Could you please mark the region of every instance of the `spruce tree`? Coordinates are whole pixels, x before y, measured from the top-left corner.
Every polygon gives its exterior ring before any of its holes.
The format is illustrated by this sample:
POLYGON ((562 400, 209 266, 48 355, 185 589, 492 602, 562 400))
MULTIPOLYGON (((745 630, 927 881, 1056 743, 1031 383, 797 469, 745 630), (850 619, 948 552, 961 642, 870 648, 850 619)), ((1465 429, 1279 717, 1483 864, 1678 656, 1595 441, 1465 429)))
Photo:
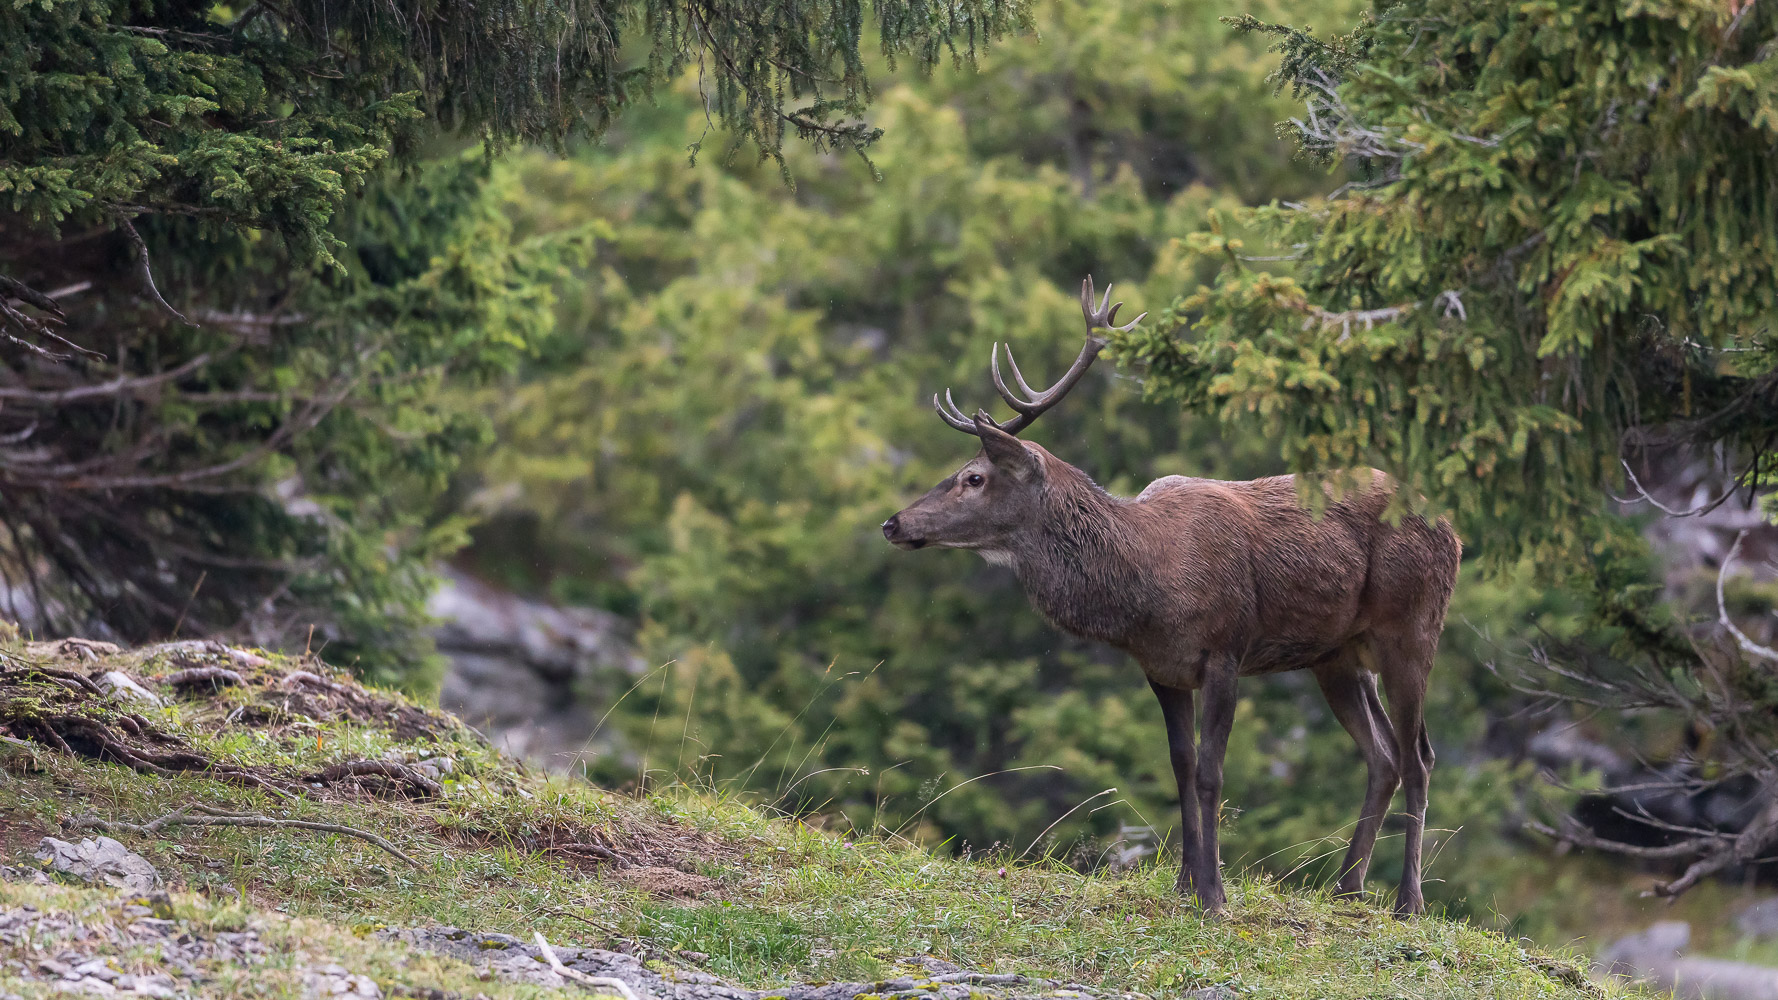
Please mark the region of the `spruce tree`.
MULTIPOLYGON (((481 420, 450 409, 439 387, 508 367, 552 321, 552 289, 593 231, 529 242, 514 235, 487 188, 489 158, 514 143, 563 144, 601 136, 624 109, 695 66, 713 122, 741 147, 778 160, 787 137, 862 155, 879 133, 861 118, 871 94, 859 48, 867 8, 786 0, 557 4, 510 0, 481 4, 388 3, 53 0, 0 6, 0 532, 6 613, 42 630, 99 632, 131 640, 231 631, 276 641, 334 641, 334 656, 407 671, 419 658, 410 640, 427 583, 423 566, 457 543, 462 523, 431 509, 458 459, 486 436, 481 420)), ((961 62, 1025 17, 1017 0, 932 6, 917 0, 884 0, 872 7, 886 53, 926 67, 947 54, 961 62)))
POLYGON ((1631 523, 1615 514, 1612 495, 1640 496, 1631 471, 1654 453, 1679 449, 1721 461, 1723 486, 1711 503, 1764 503, 1768 520, 1778 512, 1768 488, 1778 477, 1778 312, 1778 16, 1764 3, 1544 1, 1509 4, 1407 0, 1381 5, 1349 35, 1328 37, 1240 18, 1236 27, 1273 34, 1284 54, 1279 82, 1305 101, 1305 113, 1282 126, 1305 155, 1329 161, 1347 181, 1328 198, 1227 213, 1183 240, 1185 266, 1217 272, 1115 346, 1122 360, 1144 371, 1147 395, 1265 432, 1305 480, 1345 478, 1328 470, 1376 464, 1408 483, 1400 514, 1450 514, 1469 547, 1496 569, 1529 560, 1545 585, 1570 585, 1591 596, 1595 634, 1544 658, 1570 696, 1632 712, 1661 711, 1719 735, 1698 745, 1689 773, 1746 780, 1765 790, 1763 811, 1738 831, 1683 830, 1661 857, 1692 865, 1661 891, 1679 891, 1714 870, 1753 859, 1778 840, 1778 729, 1778 655, 1738 631, 1726 608, 1710 607, 1698 628, 1661 602, 1631 523))

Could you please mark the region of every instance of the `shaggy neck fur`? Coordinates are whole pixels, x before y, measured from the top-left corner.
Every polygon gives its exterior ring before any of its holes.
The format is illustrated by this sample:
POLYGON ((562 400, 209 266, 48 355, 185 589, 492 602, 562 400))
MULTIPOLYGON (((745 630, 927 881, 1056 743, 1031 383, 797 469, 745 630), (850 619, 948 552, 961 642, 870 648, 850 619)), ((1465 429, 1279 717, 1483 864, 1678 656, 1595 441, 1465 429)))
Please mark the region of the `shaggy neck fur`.
POLYGON ((1017 537, 1006 553, 1035 608, 1063 630, 1121 647, 1150 616, 1154 586, 1125 549, 1130 532, 1120 525, 1129 517, 1129 502, 1108 494, 1083 472, 1050 456, 1046 464, 1045 512, 1038 522, 1017 537))

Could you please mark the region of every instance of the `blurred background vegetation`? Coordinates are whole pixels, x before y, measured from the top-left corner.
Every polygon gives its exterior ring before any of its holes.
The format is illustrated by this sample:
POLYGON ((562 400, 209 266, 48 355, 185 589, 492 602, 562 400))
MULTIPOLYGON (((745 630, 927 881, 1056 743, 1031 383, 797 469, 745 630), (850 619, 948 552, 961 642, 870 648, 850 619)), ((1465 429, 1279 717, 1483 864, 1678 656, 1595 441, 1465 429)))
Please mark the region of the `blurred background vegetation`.
MULTIPOLYGON (((747 152, 726 158, 711 141, 689 166, 685 142, 705 128, 693 80, 624 117, 603 143, 565 156, 522 154, 498 167, 505 210, 525 236, 600 227, 593 264, 561 289, 560 323, 518 374, 466 396, 466 405, 494 414, 496 441, 453 496, 480 519, 459 561, 480 577, 566 604, 597 604, 634 621, 649 674, 596 677, 583 695, 623 737, 628 753, 605 753, 585 765, 604 784, 688 778, 762 794, 788 809, 838 817, 840 824, 978 851, 996 845, 1104 863, 1124 826, 1170 829, 1177 815, 1159 712, 1139 672, 1116 653, 1057 633, 1032 612, 1012 575, 965 553, 901 554, 882 543, 876 525, 975 451, 931 413, 930 393, 950 385, 966 406, 991 400, 986 359, 991 342, 1011 342, 1028 369, 1057 374, 1078 350, 1077 281, 1090 271, 1134 312, 1167 302, 1182 285, 1180 235, 1203 227, 1210 210, 1325 192, 1341 182, 1274 132, 1294 103, 1272 91, 1277 58, 1220 22, 1220 2, 1060 3, 1036 8, 1041 43, 1002 45, 973 71, 942 67, 929 78, 881 73, 874 184, 856 163, 787 150, 794 188, 747 152)), ((1503 900, 1521 925, 1554 932, 1536 913, 1549 878, 1537 846, 1518 840, 1515 765, 1487 753, 1488 727, 1524 704, 1486 667, 1500 652, 1480 628, 1575 630, 1572 603, 1512 575, 1487 582, 1471 569, 1459 589, 1428 712, 1440 755, 1433 797, 1435 897, 1456 912, 1487 916, 1503 900)), ((1247 687, 1228 762, 1232 822, 1225 854, 1315 883, 1329 878, 1363 792, 1354 750, 1306 676, 1284 675, 1247 687)), ((1245 478, 1287 471, 1274 440, 1145 402, 1131 373, 1102 364, 1032 435, 1115 491, 1130 495, 1161 474, 1245 478)), ((1357 3, 1253 10, 1305 24, 1341 26, 1358 18, 1357 3)), ((1385 837, 1374 869, 1385 883, 1397 872, 1400 839, 1385 837)))

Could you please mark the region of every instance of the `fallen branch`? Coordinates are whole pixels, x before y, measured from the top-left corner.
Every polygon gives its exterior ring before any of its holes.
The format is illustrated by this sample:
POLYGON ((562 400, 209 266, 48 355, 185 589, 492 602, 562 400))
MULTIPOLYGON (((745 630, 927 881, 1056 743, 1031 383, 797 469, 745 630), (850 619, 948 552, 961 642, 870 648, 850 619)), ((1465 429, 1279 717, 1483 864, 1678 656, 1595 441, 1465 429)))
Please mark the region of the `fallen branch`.
POLYGON ((599 976, 592 976, 567 967, 559 959, 541 932, 534 932, 534 940, 541 953, 553 971, 564 978, 591 987, 601 987, 616 991, 627 1000, 641 1000, 637 992, 629 983, 613 977, 599 976))
POLYGON ((342 685, 327 679, 315 673, 304 670, 297 670, 286 675, 279 681, 280 685, 287 687, 293 687, 305 685, 319 687, 325 690, 340 693, 346 692, 346 688, 342 685))
POLYGON ((89 678, 75 671, 39 665, 31 665, 23 668, 0 673, 0 680, 4 680, 35 673, 71 689, 84 691, 101 697, 105 696, 105 691, 89 678))
POLYGON ((421 867, 419 862, 376 834, 343 825, 272 817, 262 815, 225 813, 206 806, 193 804, 186 806, 143 824, 106 820, 93 816, 70 820, 67 824, 70 828, 93 828, 105 830, 122 830, 150 837, 168 826, 186 825, 199 826, 273 827, 295 828, 346 835, 366 841, 415 867, 421 867), (190 815, 195 809, 200 815, 190 815))
POLYGON ((983 985, 1023 985, 1029 981, 1025 976, 1018 974, 997 974, 973 972, 957 972, 930 977, 927 981, 933 983, 983 985))
POLYGON ((1528 829, 1555 840, 1564 841, 1577 846, 1605 851, 1626 856, 1650 860, 1671 860, 1696 856, 1709 848, 1701 837, 1657 847, 1635 845, 1602 838, 1586 830, 1570 819, 1565 830, 1558 830, 1535 820, 1527 821, 1525 825, 1528 829))
POLYGON ((1700 829, 1690 831, 1689 839, 1658 847, 1648 847, 1607 840, 1587 831, 1571 818, 1565 825, 1567 829, 1559 831, 1537 821, 1527 821, 1526 827, 1543 835, 1585 847, 1648 860, 1694 859, 1678 878, 1654 884, 1643 896, 1676 897, 1694 886, 1702 879, 1731 867, 1748 865, 1764 860, 1778 841, 1778 799, 1773 799, 1739 834, 1700 829))

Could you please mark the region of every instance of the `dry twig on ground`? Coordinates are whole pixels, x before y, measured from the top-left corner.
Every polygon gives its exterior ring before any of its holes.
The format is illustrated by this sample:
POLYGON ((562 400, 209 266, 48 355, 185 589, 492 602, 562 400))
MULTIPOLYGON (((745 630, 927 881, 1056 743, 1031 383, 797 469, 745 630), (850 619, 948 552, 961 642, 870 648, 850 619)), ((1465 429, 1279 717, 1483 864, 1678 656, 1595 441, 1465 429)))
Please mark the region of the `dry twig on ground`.
POLYGON ((555 973, 566 979, 592 987, 600 987, 616 991, 627 1000, 643 1000, 629 983, 619 979, 611 977, 589 975, 567 967, 559 959, 541 932, 534 932, 534 940, 542 955, 555 973))
POLYGON ((341 834, 363 840, 416 867, 421 867, 419 862, 376 834, 343 825, 247 814, 226 813, 204 805, 188 805, 143 824, 106 820, 92 816, 72 820, 67 824, 72 828, 119 829, 149 837, 166 827, 179 825, 257 827, 286 827, 341 834))

